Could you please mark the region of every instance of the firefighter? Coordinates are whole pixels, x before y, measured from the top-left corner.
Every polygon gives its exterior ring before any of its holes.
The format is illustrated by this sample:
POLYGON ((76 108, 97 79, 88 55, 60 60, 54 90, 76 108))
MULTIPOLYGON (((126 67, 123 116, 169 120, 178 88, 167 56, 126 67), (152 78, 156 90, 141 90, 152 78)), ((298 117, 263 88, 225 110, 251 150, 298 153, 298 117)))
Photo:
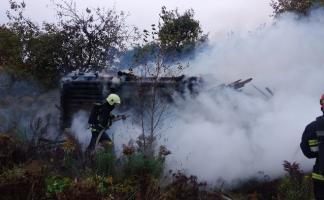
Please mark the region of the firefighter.
POLYGON ((323 115, 316 118, 316 120, 307 125, 303 133, 301 142, 300 146, 303 153, 307 158, 314 158, 316 159, 312 175, 314 191, 314 196, 316 200, 324 200, 324 93, 320 99, 321 108, 323 115))
POLYGON ((88 122, 91 129, 92 135, 90 143, 87 149, 88 152, 93 151, 95 148, 97 142, 97 138, 101 135, 99 142, 105 145, 112 145, 112 141, 110 137, 104 131, 108 129, 111 125, 113 121, 118 119, 120 118, 124 120, 127 117, 123 115, 114 115, 111 113, 113 109, 121 103, 120 97, 116 94, 109 94, 105 101, 102 103, 95 103, 91 111, 88 122))

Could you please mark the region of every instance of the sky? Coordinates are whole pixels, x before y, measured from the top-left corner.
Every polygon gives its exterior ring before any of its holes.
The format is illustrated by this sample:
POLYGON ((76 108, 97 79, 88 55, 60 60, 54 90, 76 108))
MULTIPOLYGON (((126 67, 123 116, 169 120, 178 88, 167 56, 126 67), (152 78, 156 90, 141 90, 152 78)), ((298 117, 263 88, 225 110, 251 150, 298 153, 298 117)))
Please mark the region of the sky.
MULTIPOLYGON (((99 7, 112 8, 114 7, 118 10, 127 12, 129 16, 126 22, 130 25, 134 25, 142 29, 148 28, 152 24, 158 22, 158 13, 160 12, 163 5, 170 9, 174 9, 178 8, 180 12, 192 8, 196 12, 195 19, 199 20, 204 31, 212 36, 220 32, 253 30, 262 24, 267 23, 271 20, 272 9, 269 4, 269 1, 251 0, 204 0, 204 2, 197 0, 135 0, 120 0, 116 1, 110 0, 94 0, 90 1, 84 0, 77 0, 77 8, 84 9, 87 7, 99 7)), ((55 13, 53 7, 53 5, 50 0, 24 0, 27 5, 26 15, 39 22, 44 21, 55 21, 55 13)), ((5 14, 9 7, 9 4, 7 0, 0 0, 0 23, 4 23, 8 21, 5 14)))

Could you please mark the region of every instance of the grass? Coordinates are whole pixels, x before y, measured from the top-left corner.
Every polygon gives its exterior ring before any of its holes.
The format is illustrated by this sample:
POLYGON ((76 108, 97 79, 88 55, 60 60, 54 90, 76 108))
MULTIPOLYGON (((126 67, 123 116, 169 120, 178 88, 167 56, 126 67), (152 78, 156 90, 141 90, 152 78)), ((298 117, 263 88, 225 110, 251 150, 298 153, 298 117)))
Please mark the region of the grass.
MULTIPOLYGON (((179 171, 165 174, 165 156, 170 153, 164 146, 162 151, 168 153, 151 156, 145 155, 135 147, 130 148, 125 145, 122 157, 116 157, 111 148, 103 149, 92 156, 87 157, 81 153, 77 143, 73 143, 73 139, 54 148, 35 151, 24 147, 27 141, 22 141, 11 135, 0 134, 0 159, 2 168, 0 174, 0 187, 1 199, 15 200, 22 199, 33 199, 38 200, 55 199, 60 200, 85 199, 89 200, 125 199, 190 200, 201 199, 214 200, 223 199, 223 195, 220 189, 210 186, 206 182, 202 182, 195 176, 186 174, 179 171), (30 153, 37 154, 31 156, 30 153)), ((272 180, 267 176, 264 180, 252 179, 244 182, 234 190, 227 191, 234 199, 241 200, 255 199, 270 200, 291 200, 312 199, 312 193, 311 178, 301 171, 298 164, 285 161, 282 168, 287 174, 280 179, 272 180)))

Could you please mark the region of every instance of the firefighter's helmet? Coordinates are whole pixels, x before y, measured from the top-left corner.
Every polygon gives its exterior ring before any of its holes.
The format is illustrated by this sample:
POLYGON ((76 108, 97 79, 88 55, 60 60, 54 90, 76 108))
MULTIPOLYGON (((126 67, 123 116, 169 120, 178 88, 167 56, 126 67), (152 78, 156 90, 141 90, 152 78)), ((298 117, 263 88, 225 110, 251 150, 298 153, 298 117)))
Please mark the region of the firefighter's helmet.
POLYGON ((117 103, 117 105, 121 103, 120 97, 116 94, 110 94, 106 99, 109 105, 116 105, 117 103))

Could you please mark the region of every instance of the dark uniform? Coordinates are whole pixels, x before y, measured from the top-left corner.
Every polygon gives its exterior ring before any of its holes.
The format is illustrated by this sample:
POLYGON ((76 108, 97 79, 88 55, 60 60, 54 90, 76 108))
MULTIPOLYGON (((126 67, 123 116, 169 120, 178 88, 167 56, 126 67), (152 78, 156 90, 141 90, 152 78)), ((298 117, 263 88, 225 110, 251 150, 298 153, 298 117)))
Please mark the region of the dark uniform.
POLYGON ((305 129, 303 134, 302 139, 300 146, 302 150, 302 151, 307 158, 316 158, 315 164, 313 168, 312 179, 313 179, 314 187, 314 191, 315 199, 318 200, 324 200, 324 164, 324 138, 323 140, 324 134, 324 116, 320 116, 314 121, 307 125, 305 129))
MULTIPOLYGON (((87 149, 92 151, 95 147, 96 141, 101 131, 103 131, 107 129, 111 126, 112 122, 112 121, 116 116, 111 113, 111 111, 116 107, 113 105, 108 104, 108 102, 104 102, 106 103, 96 103, 93 108, 90 117, 96 108, 95 115, 95 119, 89 119, 92 135, 90 143, 87 149)), ((107 141, 107 142, 111 142, 111 140, 107 133, 103 133, 100 139, 99 140, 100 143, 107 141)))

